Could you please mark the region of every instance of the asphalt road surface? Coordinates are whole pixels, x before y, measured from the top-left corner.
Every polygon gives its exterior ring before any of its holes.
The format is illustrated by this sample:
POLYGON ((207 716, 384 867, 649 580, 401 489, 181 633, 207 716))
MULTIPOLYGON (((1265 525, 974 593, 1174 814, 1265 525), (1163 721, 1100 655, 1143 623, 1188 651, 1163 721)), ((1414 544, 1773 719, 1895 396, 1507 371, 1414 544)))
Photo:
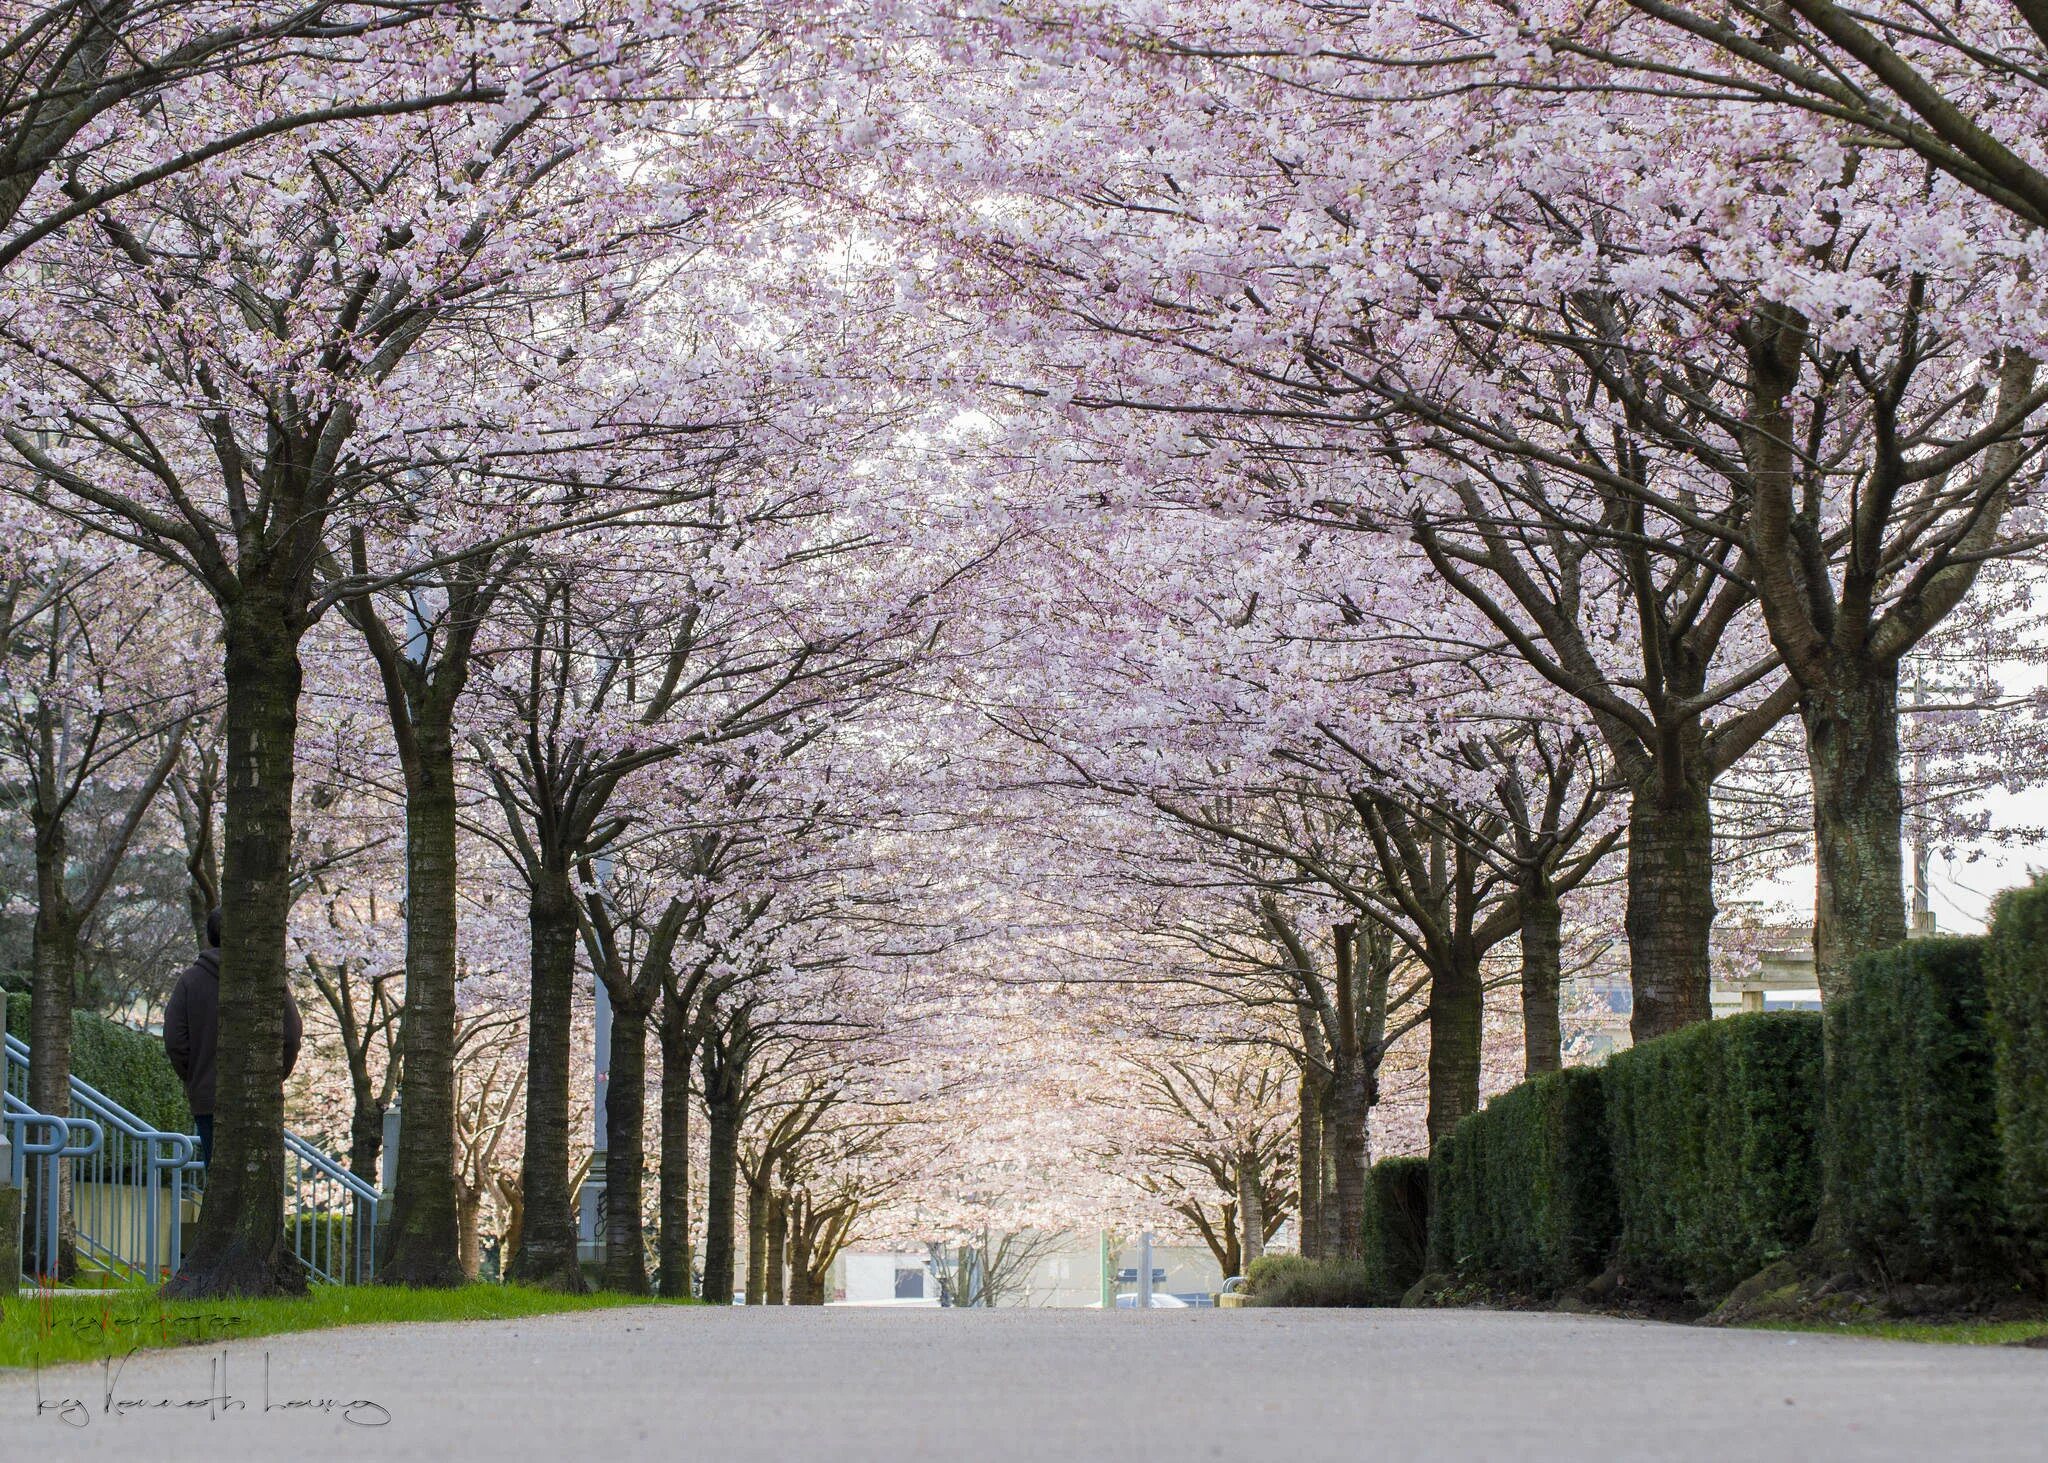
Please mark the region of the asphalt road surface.
POLYGON ((932 1459, 1027 1463, 1062 1460, 1691 1459, 2028 1459, 2048 1457, 2048 1350, 1933 1346, 1545 1315, 1446 1311, 970 1311, 845 1309, 634 1309, 515 1321, 348 1329, 135 1355, 122 1366, 0 1372, 0 1459, 153 1458, 229 1463, 295 1460, 696 1460, 717 1463, 932 1459))

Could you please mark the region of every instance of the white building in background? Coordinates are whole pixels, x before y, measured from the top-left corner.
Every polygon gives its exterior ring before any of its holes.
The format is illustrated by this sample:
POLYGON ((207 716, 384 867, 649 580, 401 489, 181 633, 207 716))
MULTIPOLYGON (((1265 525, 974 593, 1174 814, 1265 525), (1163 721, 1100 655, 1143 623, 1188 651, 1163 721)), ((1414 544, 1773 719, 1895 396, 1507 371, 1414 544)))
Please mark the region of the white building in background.
MULTIPOLYGON (((848 1251, 836 1260, 826 1286, 828 1303, 854 1305, 937 1306, 939 1288, 922 1251, 848 1251)), ((1094 1232, 1080 1232, 1064 1238, 1035 1261, 1027 1286, 1002 1304, 1046 1308, 1083 1308, 1101 1305, 1101 1236, 1094 1232)), ((1207 1247, 1154 1244, 1155 1292, 1176 1297, 1190 1305, 1207 1305, 1224 1278, 1207 1247)), ((1113 1257, 1125 1294, 1134 1288, 1137 1245, 1131 1242, 1113 1257)))

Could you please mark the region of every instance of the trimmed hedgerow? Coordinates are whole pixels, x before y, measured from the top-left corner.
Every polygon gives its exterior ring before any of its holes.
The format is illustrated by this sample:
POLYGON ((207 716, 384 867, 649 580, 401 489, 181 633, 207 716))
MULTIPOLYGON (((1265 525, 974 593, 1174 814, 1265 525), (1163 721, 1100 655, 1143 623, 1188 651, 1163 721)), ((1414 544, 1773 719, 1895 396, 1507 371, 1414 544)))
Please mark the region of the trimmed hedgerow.
POLYGON ((1822 1178, 1818 1144, 1822 1091, 1822 1020, 1816 1013, 1756 1013, 1701 1023, 1614 1055, 1603 1070, 1620 1231, 1618 1254, 1633 1283, 1686 1290, 1703 1300, 1716 1299, 1747 1277, 1807 1242, 1818 1210, 1822 1178))
MULTIPOLYGON (((1284 1256, 1291 1263, 1271 1269, 1255 1281, 1248 1277, 1248 1286, 1254 1306, 1317 1308, 1357 1308, 1387 1304, 1376 1275, 1363 1260, 1305 1260, 1298 1256, 1284 1256)), ((1258 1274, 1258 1261, 1252 1269, 1258 1274)))
POLYGON ((1827 1016, 1830 1068, 1825 1137, 1826 1192, 1841 1241, 1877 1273, 1897 1282, 1937 1282, 1976 1278, 2003 1268, 2005 1237, 1992 1053, 1980 939, 1921 939, 1856 960, 1849 994, 1831 1003, 1827 1016))
POLYGON ((1426 1261, 1429 1206, 1430 1166, 1427 1158, 1395 1157, 1381 1160, 1370 1169, 1362 1255, 1374 1285, 1386 1304, 1396 1302, 1422 1276, 1426 1261))
MULTIPOLYGON (((73 1012, 71 1073, 160 1130, 190 1133, 193 1126, 183 1087, 163 1052, 161 1038, 89 1012, 73 1012)), ((28 1040, 29 996, 20 994, 8 997, 8 1033, 28 1040)))
POLYGON ((1597 1069, 1575 1068, 1542 1076, 1503 1093, 1437 1143, 1433 1154, 1428 1229, 1432 1267, 1501 1288, 1556 1293, 1598 1272, 1604 1265, 1616 1234, 1615 1196, 1606 1146, 1603 1085, 1597 1069))
POLYGON ((1315 1264, 1313 1260, 1291 1252, 1269 1252, 1253 1260, 1246 1270, 1244 1287, 1247 1293, 1256 1296, 1267 1288, 1277 1284, 1293 1271, 1303 1270, 1315 1264))
POLYGON ((1994 1056, 1996 1127, 2002 1154, 2004 1207, 2030 1268, 2048 1273, 2048 877, 2027 888, 2007 891, 1996 902, 1985 954, 1989 1026, 1994 1056))

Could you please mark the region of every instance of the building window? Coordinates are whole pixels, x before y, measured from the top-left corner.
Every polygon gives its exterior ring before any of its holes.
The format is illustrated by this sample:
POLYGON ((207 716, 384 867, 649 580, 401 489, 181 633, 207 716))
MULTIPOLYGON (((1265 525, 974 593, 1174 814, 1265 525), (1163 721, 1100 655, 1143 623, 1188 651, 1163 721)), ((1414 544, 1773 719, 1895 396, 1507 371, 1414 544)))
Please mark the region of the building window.
POLYGON ((919 1268, 898 1267, 895 1271, 894 1293, 895 1299, 923 1299, 925 1295, 925 1272, 919 1268))

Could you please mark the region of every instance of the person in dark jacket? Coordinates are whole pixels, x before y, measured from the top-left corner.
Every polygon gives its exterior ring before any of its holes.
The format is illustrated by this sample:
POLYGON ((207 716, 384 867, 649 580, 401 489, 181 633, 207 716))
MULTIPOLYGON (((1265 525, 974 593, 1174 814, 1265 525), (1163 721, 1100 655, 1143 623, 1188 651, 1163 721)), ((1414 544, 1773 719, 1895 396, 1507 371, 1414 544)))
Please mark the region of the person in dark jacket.
MULTIPOLYGON (((219 988, 221 912, 215 908, 207 919, 208 946, 181 975, 167 1004, 163 1029, 164 1046, 172 1067, 183 1082, 198 1132, 200 1162, 210 1163, 216 1096, 216 1066, 219 1031, 219 988)), ((283 1072, 288 1078, 294 1068, 303 1038, 302 1017, 288 989, 286 995, 283 1072)))

